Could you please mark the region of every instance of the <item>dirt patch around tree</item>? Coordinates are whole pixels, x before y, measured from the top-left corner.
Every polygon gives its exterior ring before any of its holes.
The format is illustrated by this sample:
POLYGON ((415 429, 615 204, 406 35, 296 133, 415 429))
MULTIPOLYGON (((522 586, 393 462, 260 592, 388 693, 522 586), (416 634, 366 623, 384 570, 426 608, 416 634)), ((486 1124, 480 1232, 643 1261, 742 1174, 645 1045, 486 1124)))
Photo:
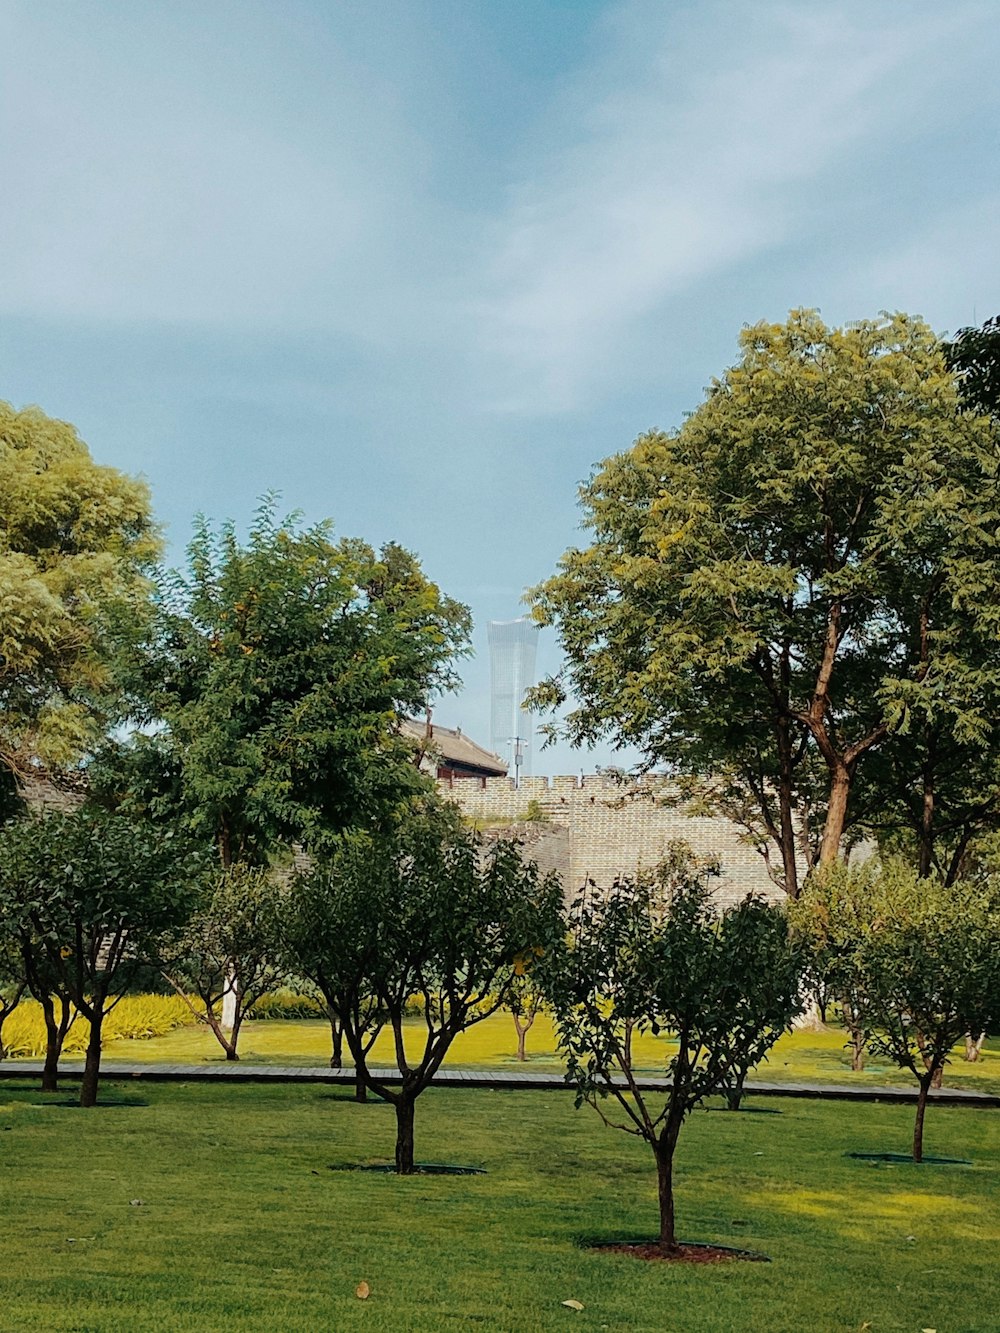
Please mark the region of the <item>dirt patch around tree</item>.
POLYGON ((717 1264, 737 1261, 770 1263, 770 1257, 757 1252, 707 1243, 681 1243, 674 1249, 666 1249, 656 1242, 602 1242, 589 1245, 591 1249, 624 1255, 641 1260, 655 1262, 717 1264))

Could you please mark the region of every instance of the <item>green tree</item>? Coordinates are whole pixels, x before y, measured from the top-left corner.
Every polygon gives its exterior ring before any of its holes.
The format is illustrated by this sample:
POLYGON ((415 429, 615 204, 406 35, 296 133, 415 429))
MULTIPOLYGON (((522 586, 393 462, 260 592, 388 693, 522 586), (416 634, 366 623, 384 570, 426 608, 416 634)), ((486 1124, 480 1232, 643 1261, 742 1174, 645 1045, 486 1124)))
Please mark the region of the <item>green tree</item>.
POLYGON ((13 917, 3 910, 3 904, 0 898, 0 1060, 6 1059, 6 1049, 3 1039, 3 1027, 7 1019, 17 1007, 27 987, 27 981, 13 917))
POLYGON ((393 831, 376 837, 361 831, 344 836, 316 866, 293 885, 289 899, 287 937, 299 970, 318 986, 329 1006, 340 1016, 347 1045, 366 1087, 395 1107, 397 1126, 395 1165, 400 1175, 414 1172, 414 1113, 417 1097, 430 1085, 456 1036, 506 1004, 520 962, 531 950, 551 948, 561 929, 561 892, 556 876, 541 877, 535 864, 522 862, 517 846, 501 840, 487 850, 447 812, 433 809, 404 818, 393 831), (384 1023, 391 1027, 399 1082, 387 1081, 367 1065, 373 1031, 384 1023), (421 1010, 416 1053, 407 1053, 404 1028, 413 1003, 421 1010))
POLYGON ((863 1071, 868 1044, 868 1034, 860 1000, 861 977, 859 972, 858 943, 870 925, 872 916, 866 888, 875 863, 858 873, 842 863, 816 872, 810 877, 801 896, 789 906, 790 921, 797 937, 803 941, 806 950, 805 981, 814 997, 822 997, 824 1015, 832 1007, 847 1034, 853 1072, 863 1071))
POLYGON ((960 408, 956 384, 933 334, 922 321, 899 315, 830 330, 813 312, 799 311, 783 325, 759 324, 742 332, 740 362, 712 384, 705 400, 676 432, 642 435, 630 451, 605 461, 581 492, 592 545, 564 555, 559 573, 535 591, 536 618, 558 628, 567 667, 535 693, 539 705, 555 705, 575 696, 564 730, 576 742, 607 734, 684 773, 698 775, 751 811, 761 836, 777 849, 782 883, 792 897, 799 891, 799 859, 829 863, 838 856, 852 817, 851 790, 872 755, 916 716, 930 716, 939 699, 959 714, 963 736, 981 739, 988 733, 1000 616, 997 450, 991 423, 960 408))
POLYGON ((511 981, 505 1006, 512 1017, 517 1040, 516 1059, 522 1063, 526 1060, 526 1038, 536 1019, 545 1007, 545 998, 537 971, 534 966, 536 954, 532 951, 523 957, 515 959, 514 975, 511 981))
POLYGON ((271 874, 263 868, 235 865, 217 871, 207 884, 204 898, 179 934, 160 948, 160 965, 164 975, 199 1020, 208 1026, 231 1062, 239 1059, 238 1044, 243 1022, 257 1001, 280 985, 285 973, 279 959, 277 890, 271 874))
POLYGON ((981 327, 963 327, 943 346, 949 366, 958 375, 960 396, 967 408, 976 413, 991 416, 1000 422, 1000 314, 986 320, 981 327))
POLYGON ((922 877, 898 857, 884 862, 870 861, 856 871, 837 870, 808 886, 796 919, 813 943, 814 956, 825 956, 872 1047, 915 1075, 919 1088, 912 1147, 914 1162, 922 1161, 924 1117, 929 1093, 956 1045, 970 1033, 995 1032, 1000 1024, 1000 897, 993 879, 961 880, 948 884, 936 876, 922 877))
POLYGON ((651 1148, 657 1168, 660 1217, 659 1244, 667 1252, 677 1252, 674 1201, 674 1158, 682 1125, 690 1111, 707 1097, 733 1090, 787 1028, 799 1009, 800 951, 790 940, 784 912, 750 897, 717 915, 713 909, 708 872, 680 844, 652 875, 617 881, 608 893, 585 893, 572 908, 568 941, 546 964, 547 983, 570 1079, 577 1086, 577 1105, 587 1102, 612 1126, 643 1139, 651 1148), (664 1037, 665 1093, 643 1091, 633 1063, 632 1040, 635 1031, 664 1037), (602 1109, 608 1098, 616 1102, 622 1118, 614 1120, 602 1109))
POLYGON ((106 755, 94 778, 107 801, 182 819, 191 830, 214 841, 224 866, 240 863, 263 865, 294 842, 314 850, 345 826, 378 824, 427 785, 398 726, 400 716, 423 709, 434 694, 455 684, 454 661, 468 643, 469 613, 426 579, 413 555, 391 544, 377 554, 362 541, 333 539, 329 523, 302 529, 293 518, 280 523, 269 501, 258 513, 245 544, 228 524, 216 535, 200 520, 189 550, 189 568, 162 581, 152 634, 134 647, 126 682, 137 722, 157 729, 106 755))
POLYGON ((146 577, 159 548, 145 484, 95 462, 71 425, 48 418, 35 407, 19 411, 0 401, 0 787, 7 797, 40 765, 48 769, 72 766, 100 737, 114 706, 109 677, 109 661, 118 623, 143 608, 148 590, 146 577))
POLYGON ((16 821, 0 833, 0 891, 4 913, 15 920, 25 955, 36 960, 40 977, 60 999, 65 1013, 71 1006, 89 1022, 90 1030, 79 1104, 92 1107, 97 1101, 103 1022, 143 969, 156 959, 161 940, 181 924, 193 908, 204 860, 174 833, 100 812, 84 811, 16 821))

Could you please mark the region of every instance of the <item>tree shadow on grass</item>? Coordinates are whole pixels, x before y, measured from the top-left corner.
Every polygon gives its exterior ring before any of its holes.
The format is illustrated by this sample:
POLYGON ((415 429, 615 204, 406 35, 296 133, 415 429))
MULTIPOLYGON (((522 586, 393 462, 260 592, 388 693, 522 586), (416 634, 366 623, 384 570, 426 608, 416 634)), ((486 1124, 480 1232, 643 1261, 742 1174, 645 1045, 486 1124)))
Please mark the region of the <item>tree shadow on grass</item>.
POLYGON ((333 1091, 325 1089, 317 1093, 318 1100, 330 1100, 360 1107, 380 1106, 390 1107, 391 1103, 373 1094, 368 1097, 363 1101, 358 1101, 351 1086, 333 1091))
MULTIPOLYGON (((97 1109, 121 1109, 148 1108, 150 1102, 140 1099, 118 1099, 98 1098, 96 1105, 97 1109)), ((38 1108, 76 1109, 92 1109, 80 1107, 78 1098, 65 1099, 55 1094, 51 1100, 33 1101, 28 1105, 38 1108)))
MULTIPOLYGON (((412 1175, 486 1175, 486 1169, 472 1166, 440 1163, 415 1163, 412 1175)), ((328 1165, 328 1170, 336 1172, 368 1172, 382 1174, 397 1174, 395 1165, 391 1163, 377 1163, 371 1164, 350 1163, 328 1165)))
POLYGON ((970 1166, 974 1164, 971 1159, 962 1159, 924 1155, 921 1162, 915 1162, 911 1154, 892 1152, 855 1152, 844 1153, 846 1157, 875 1164, 882 1163, 917 1166, 926 1165, 957 1165, 970 1166))

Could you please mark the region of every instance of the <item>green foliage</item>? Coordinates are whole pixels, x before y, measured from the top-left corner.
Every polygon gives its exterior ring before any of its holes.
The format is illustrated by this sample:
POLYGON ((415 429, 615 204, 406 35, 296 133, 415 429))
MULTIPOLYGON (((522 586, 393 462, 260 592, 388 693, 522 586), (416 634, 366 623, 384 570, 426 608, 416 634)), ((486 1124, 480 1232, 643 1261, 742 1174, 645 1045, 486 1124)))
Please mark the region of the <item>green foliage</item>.
POLYGON ((899 858, 882 862, 871 860, 858 869, 832 868, 812 881, 793 913, 796 928, 811 944, 814 972, 847 1000, 871 1047, 917 1077, 921 1090, 914 1144, 914 1160, 921 1160, 923 1111, 927 1090, 964 1034, 995 1033, 1000 1025, 1000 892, 994 879, 960 880, 949 884, 934 876, 922 878, 899 858))
POLYGON ((314 1020, 326 1017, 326 1010, 323 1002, 314 995, 301 993, 284 987, 279 988, 261 996, 254 1001, 247 1014, 247 1018, 256 1021, 285 1021, 314 1020))
POLYGON ((784 912, 751 897, 717 915, 712 908, 709 867, 700 866, 680 843, 653 874, 617 881, 608 894, 585 893, 572 908, 567 946, 553 955, 547 966, 548 988, 578 1105, 588 1101, 610 1122, 600 1104, 610 1096, 624 1116, 615 1126, 647 1141, 654 1152, 660 1178, 661 1244, 675 1247, 672 1164, 681 1125, 691 1110, 706 1099, 738 1084, 788 1027, 800 1006, 801 951, 790 941, 784 912), (634 1033, 664 1037, 663 1066, 670 1081, 661 1109, 651 1107, 655 1094, 640 1091, 635 1082, 632 1047, 634 1033))
POLYGON ((751 897, 717 915, 713 907, 708 873, 676 847, 671 858, 650 875, 617 881, 605 897, 597 891, 580 898, 571 913, 569 943, 550 968, 550 993, 570 1073, 578 1088, 578 1103, 616 1094, 618 1076, 630 1077, 632 1032, 664 1037, 664 1072, 675 1081, 674 1098, 682 1100, 684 1114, 707 1097, 723 1091, 735 1072, 757 1064, 797 1014, 801 958, 790 942, 783 912, 751 897))
POLYGON ((529 822, 540 823, 547 822, 548 817, 540 802, 536 798, 532 798, 528 801, 523 818, 523 822, 529 822))
POLYGON ((285 972, 279 959, 278 908, 279 889, 270 871, 237 863, 214 873, 205 883, 204 895, 178 935, 159 947, 162 970, 179 994, 188 1000, 192 993, 199 998, 198 1017, 207 1023, 230 1059, 238 1058, 239 1033, 244 1019, 259 1001, 281 983, 285 972), (233 1021, 228 1027, 222 1022, 222 1006, 231 1007, 233 1021))
POLYGON ((55 768, 73 765, 100 735, 105 718, 113 711, 108 666, 116 623, 141 610, 147 597, 146 575, 159 550, 145 485, 111 468, 96 465, 72 425, 48 418, 35 407, 20 412, 0 402, 0 778, 22 777, 39 764, 55 768))
POLYGON ((986 320, 981 327, 965 327, 959 330, 952 339, 943 345, 949 366, 958 376, 960 397, 970 410, 1000 420, 1000 315, 986 320))
POLYGON ((552 948, 560 932, 561 891, 556 876, 541 877, 535 864, 522 862, 517 846, 502 840, 485 849, 452 812, 432 805, 402 821, 390 834, 375 836, 361 831, 342 836, 327 855, 293 884, 287 908, 286 939, 293 967, 316 983, 331 1010, 339 1016, 350 1052, 365 1084, 398 1109, 397 1170, 413 1170, 412 1111, 414 1099, 429 1085, 457 1035, 502 1007, 528 951, 552 948), (397 1089, 373 1076, 366 1058, 379 1029, 387 1022, 392 1028, 402 1087, 397 1089), (406 1053, 402 1026, 416 999, 425 1025, 425 1039, 416 1059, 406 1053))
POLYGON ((173 832, 85 808, 73 813, 14 821, 0 831, 0 917, 18 942, 31 992, 43 1003, 53 994, 59 997, 65 1015, 75 1008, 91 1025, 87 1072, 81 1096, 84 1105, 92 1105, 96 1097, 102 1023, 106 1014, 121 1001, 141 968, 155 958, 165 939, 187 919, 195 904, 205 857, 173 832))
POLYGON ((188 571, 163 577, 154 632, 134 649, 127 680, 137 719, 161 728, 153 738, 138 735, 127 751, 109 754, 95 779, 107 798, 181 815, 191 828, 216 841, 224 863, 243 861, 265 864, 275 848, 295 842, 314 849, 343 827, 383 822, 427 784, 413 762, 412 746, 398 731, 399 716, 423 709, 435 692, 455 684, 454 658, 467 647, 469 613, 425 578, 414 556, 392 544, 377 554, 362 541, 334 538, 328 522, 304 529, 293 519, 279 521, 269 500, 258 512, 245 544, 229 523, 216 534, 201 520, 189 549, 188 571))
POLYGON ((608 734, 685 773, 711 779, 706 792, 749 818, 754 836, 779 852, 780 880, 793 896, 798 887, 797 845, 834 859, 852 816, 875 818, 880 792, 868 792, 864 811, 848 803, 853 783, 888 738, 932 722, 985 751, 993 745, 1000 663, 1000 555, 995 517, 999 503, 996 443, 989 421, 963 411, 939 344, 925 324, 902 314, 831 330, 811 311, 799 311, 783 325, 760 324, 743 330, 740 362, 712 384, 705 400, 676 432, 642 435, 630 451, 605 461, 581 493, 592 545, 565 554, 558 574, 535 591, 537 619, 558 628, 568 667, 535 693, 539 705, 556 705, 571 693, 578 702, 564 728, 574 742, 608 734))

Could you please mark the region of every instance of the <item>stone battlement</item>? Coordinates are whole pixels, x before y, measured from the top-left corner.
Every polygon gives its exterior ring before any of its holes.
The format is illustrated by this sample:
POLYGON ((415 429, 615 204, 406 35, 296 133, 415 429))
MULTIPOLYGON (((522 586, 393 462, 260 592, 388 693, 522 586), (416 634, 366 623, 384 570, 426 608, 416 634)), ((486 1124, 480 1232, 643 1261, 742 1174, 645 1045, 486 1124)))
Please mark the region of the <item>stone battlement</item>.
POLYGON ((735 902, 751 891, 773 900, 783 896, 770 878, 763 859, 736 824, 722 816, 687 815, 680 804, 671 800, 675 790, 668 776, 651 775, 640 781, 620 782, 604 774, 524 778, 517 789, 509 778, 439 782, 441 794, 455 803, 471 823, 522 825, 539 840, 539 863, 558 870, 570 897, 589 880, 607 888, 616 877, 651 868, 665 855, 670 843, 680 840, 689 843, 697 855, 717 857, 722 873, 717 885, 720 904, 735 902))

